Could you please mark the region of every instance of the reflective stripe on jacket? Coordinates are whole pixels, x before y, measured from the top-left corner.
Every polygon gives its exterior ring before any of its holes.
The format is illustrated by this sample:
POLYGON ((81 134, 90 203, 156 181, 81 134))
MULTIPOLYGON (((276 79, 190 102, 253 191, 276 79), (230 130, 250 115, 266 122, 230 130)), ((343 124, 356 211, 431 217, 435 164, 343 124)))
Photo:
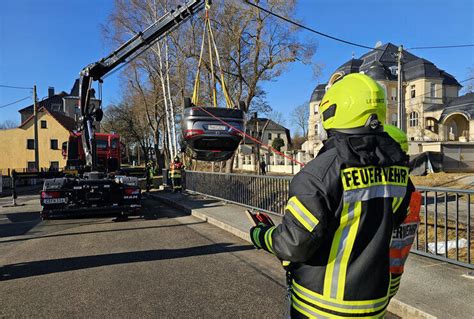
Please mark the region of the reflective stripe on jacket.
POLYGON ((384 316, 388 304, 391 277, 389 270, 389 251, 392 232, 405 218, 413 186, 409 178, 408 159, 397 144, 385 133, 358 136, 339 134, 333 135, 325 145, 325 151, 308 164, 293 179, 290 186, 290 196, 282 224, 278 226, 256 228, 252 235, 254 243, 280 258, 291 262, 292 290, 292 317, 317 317, 321 318, 350 317, 379 318, 384 316))
POLYGON ((180 162, 172 162, 170 166, 170 177, 173 178, 179 178, 183 177, 181 175, 182 172, 181 171, 184 167, 184 165, 180 162))

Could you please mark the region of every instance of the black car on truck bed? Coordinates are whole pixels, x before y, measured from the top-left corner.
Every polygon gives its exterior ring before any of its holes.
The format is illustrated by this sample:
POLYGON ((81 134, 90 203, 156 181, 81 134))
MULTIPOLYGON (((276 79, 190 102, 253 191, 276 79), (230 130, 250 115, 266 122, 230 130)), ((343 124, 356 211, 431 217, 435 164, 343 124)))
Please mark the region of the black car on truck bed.
POLYGON ((46 180, 44 184, 40 199, 42 207, 41 215, 43 219, 62 216, 74 216, 100 214, 120 214, 127 215, 137 211, 141 208, 141 192, 138 186, 138 180, 132 177, 87 179, 66 177, 46 180))

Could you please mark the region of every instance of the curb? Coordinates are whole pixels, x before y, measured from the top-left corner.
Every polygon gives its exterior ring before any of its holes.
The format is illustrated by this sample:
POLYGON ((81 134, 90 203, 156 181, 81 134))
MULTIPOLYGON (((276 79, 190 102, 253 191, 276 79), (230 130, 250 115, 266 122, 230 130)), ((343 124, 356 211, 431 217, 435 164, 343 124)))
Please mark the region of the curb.
POLYGON ((155 194, 150 194, 148 195, 155 199, 161 202, 174 208, 178 209, 204 221, 208 222, 208 223, 227 231, 232 234, 252 244, 249 234, 240 230, 221 221, 211 217, 199 212, 179 203, 160 196, 155 194))
POLYGON ((395 298, 392 298, 387 309, 390 312, 402 318, 409 318, 432 319, 436 319, 437 317, 427 313, 410 305, 407 304, 400 301, 395 298))
MULTIPOLYGON (((167 205, 180 210, 198 218, 224 230, 252 244, 249 234, 238 229, 223 222, 192 209, 175 201, 160 196, 156 194, 149 194, 147 195, 167 205)), ((427 319, 436 319, 437 317, 423 311, 400 301, 393 297, 387 309, 390 312, 402 318, 427 319)))

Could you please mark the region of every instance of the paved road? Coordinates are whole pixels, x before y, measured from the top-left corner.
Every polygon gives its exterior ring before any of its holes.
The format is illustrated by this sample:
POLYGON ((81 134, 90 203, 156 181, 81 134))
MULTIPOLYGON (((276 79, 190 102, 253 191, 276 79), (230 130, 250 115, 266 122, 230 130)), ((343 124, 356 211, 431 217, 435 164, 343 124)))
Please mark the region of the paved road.
POLYGON ((102 317, 106 318, 141 317, 212 317, 279 318, 284 311, 284 275, 278 262, 269 255, 255 250, 251 246, 226 232, 190 216, 184 216, 178 212, 150 200, 145 201, 144 218, 135 218, 125 223, 114 223, 111 218, 55 220, 42 222, 37 218, 37 197, 20 197, 19 202, 27 205, 17 208, 0 208, 0 289, 0 317, 102 317))
MULTIPOLYGON (((284 274, 278 261, 267 253, 254 250, 250 245, 225 231, 151 200, 144 200, 143 217, 134 217, 127 222, 115 223, 108 217, 40 221, 38 213, 40 208, 37 194, 19 197, 20 207, 1 207, 7 203, 0 199, 0 317, 74 318, 78 317, 107 318, 143 317, 148 318, 164 317, 171 318, 282 318, 285 311, 284 274)), ((387 318, 398 318, 389 314, 387 318)))

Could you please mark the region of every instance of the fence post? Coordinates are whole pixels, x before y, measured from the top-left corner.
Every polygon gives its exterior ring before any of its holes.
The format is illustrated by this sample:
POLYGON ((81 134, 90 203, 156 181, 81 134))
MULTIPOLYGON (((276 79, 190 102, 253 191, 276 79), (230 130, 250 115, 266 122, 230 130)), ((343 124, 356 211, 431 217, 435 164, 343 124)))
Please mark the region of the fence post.
POLYGON ((12 204, 13 206, 17 206, 16 199, 17 199, 16 188, 16 172, 17 171, 13 170, 11 175, 12 199, 12 204))

